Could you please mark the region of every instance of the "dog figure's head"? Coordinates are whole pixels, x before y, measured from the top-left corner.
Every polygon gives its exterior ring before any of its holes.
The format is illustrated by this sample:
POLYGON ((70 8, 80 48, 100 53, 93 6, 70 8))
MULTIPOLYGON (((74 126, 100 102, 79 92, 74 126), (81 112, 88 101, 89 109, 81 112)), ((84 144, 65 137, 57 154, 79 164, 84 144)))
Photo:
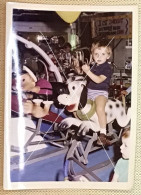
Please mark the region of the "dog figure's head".
POLYGON ((66 106, 66 110, 70 112, 72 112, 77 111, 77 110, 82 108, 86 105, 87 99, 87 90, 86 85, 87 81, 81 76, 73 76, 67 80, 67 83, 69 94, 62 94, 58 96, 58 99, 59 103, 66 106))

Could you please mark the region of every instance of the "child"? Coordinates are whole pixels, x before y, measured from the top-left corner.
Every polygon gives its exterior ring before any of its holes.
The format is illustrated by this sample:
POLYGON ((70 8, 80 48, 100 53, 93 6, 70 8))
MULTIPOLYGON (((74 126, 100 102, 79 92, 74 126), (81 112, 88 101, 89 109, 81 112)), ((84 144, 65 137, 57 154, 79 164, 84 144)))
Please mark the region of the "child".
POLYGON ((128 128, 126 129, 125 130, 122 135, 122 144, 120 148, 122 154, 122 158, 119 159, 116 165, 114 170, 114 174, 112 180, 112 182, 127 182, 128 180, 128 167, 129 161, 130 145, 130 129, 128 128))
POLYGON ((105 107, 108 97, 108 91, 110 83, 110 81, 112 73, 111 68, 107 61, 111 56, 112 52, 112 50, 109 44, 110 43, 105 40, 102 40, 94 44, 93 42, 91 49, 92 54, 92 58, 95 60, 95 65, 90 68, 90 66, 86 64, 82 66, 82 69, 87 75, 90 79, 90 81, 87 86, 88 90, 88 99, 93 99, 91 100, 95 101, 96 107, 96 111, 98 118, 98 119, 100 126, 100 134, 98 138, 97 144, 100 145, 110 145, 110 141, 107 139, 106 132, 106 124, 107 124, 106 120, 105 107))
POLYGON ((129 87, 125 90, 121 91, 121 94, 127 96, 130 92, 131 94, 131 86, 129 87))

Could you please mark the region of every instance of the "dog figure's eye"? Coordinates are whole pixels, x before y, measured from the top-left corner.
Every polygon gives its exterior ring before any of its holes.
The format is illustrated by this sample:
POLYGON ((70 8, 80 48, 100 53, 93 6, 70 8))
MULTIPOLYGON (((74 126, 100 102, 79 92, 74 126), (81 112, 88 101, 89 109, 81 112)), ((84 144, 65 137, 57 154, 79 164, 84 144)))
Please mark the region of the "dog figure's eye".
POLYGON ((73 86, 72 89, 75 90, 75 86, 73 86))

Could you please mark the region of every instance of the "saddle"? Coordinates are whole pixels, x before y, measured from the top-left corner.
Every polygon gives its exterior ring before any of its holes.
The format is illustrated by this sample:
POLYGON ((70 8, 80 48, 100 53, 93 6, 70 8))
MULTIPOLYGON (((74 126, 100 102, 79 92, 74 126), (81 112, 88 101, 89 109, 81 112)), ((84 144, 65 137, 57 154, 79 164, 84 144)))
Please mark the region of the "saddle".
POLYGON ((84 114, 82 111, 83 110, 78 110, 76 113, 77 117, 81 120, 83 121, 86 120, 90 120, 91 117, 95 114, 96 110, 96 106, 95 101, 94 101, 90 99, 89 99, 86 101, 88 102, 86 103, 91 105, 91 110, 90 108, 89 112, 84 114))

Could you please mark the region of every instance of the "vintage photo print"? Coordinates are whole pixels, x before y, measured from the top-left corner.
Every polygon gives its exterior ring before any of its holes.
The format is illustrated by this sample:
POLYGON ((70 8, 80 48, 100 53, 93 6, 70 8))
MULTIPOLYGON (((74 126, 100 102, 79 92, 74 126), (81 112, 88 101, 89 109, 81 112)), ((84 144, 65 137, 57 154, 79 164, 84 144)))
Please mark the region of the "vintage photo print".
POLYGON ((137 11, 137 7, 133 6, 84 6, 66 6, 39 4, 7 3, 6 18, 6 53, 5 76, 5 112, 4 145, 4 189, 8 190, 23 189, 70 188, 91 189, 129 189, 133 186, 136 134, 137 82, 137 71, 138 63, 137 59, 138 51, 138 45, 137 34, 138 30, 137 11))

